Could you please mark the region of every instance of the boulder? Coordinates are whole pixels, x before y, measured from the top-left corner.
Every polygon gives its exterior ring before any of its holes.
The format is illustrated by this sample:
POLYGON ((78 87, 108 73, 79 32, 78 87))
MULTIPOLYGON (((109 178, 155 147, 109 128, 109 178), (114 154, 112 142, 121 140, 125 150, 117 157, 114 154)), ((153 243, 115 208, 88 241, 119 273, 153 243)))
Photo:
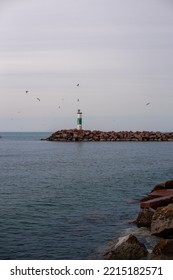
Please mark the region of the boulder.
POLYGON ((165 188, 168 189, 173 189, 173 180, 169 180, 165 182, 165 188))
POLYGON ((154 198, 150 195, 147 195, 143 196, 139 201, 141 202, 139 203, 144 202, 152 199, 154 198))
POLYGON ((164 207, 159 207, 155 212, 152 218, 151 225, 151 234, 167 238, 168 237, 173 237, 173 204, 170 204, 164 207))
POLYGON ((136 237, 134 235, 130 234, 129 235, 122 237, 119 238, 117 242, 116 242, 110 246, 109 250, 104 254, 104 259, 111 260, 139 260, 145 258, 148 254, 148 252, 144 244, 140 243, 136 237))
POLYGON ((162 189, 166 188, 165 187, 165 182, 162 182, 158 184, 154 186, 154 187, 151 191, 151 193, 154 191, 162 189))
POLYGON ((151 254, 150 257, 151 260, 173 260, 173 239, 161 239, 156 245, 153 249, 151 254))
POLYGON ((154 210, 152 209, 144 209, 140 211, 137 218, 135 222, 138 227, 150 227, 151 225, 152 218, 154 214, 154 210))
POLYGON ((171 203, 173 203, 173 194, 169 195, 153 198, 145 201, 143 201, 141 202, 140 205, 141 208, 150 208, 157 209, 159 207, 166 206, 171 203))
POLYGON ((156 190, 151 193, 150 194, 151 199, 152 198, 163 197, 172 195, 173 197, 173 189, 166 188, 164 189, 156 190))
POLYGON ((173 189, 173 180, 168 180, 168 181, 160 183, 154 186, 154 187, 151 192, 152 193, 154 191, 162 189, 173 189))

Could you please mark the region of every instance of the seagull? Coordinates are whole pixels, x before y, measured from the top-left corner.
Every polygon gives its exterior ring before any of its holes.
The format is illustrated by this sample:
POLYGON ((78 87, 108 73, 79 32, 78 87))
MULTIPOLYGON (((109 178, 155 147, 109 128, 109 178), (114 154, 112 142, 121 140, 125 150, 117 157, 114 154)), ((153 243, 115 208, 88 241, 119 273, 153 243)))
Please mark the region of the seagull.
POLYGON ((75 86, 79 86, 79 82, 78 84, 75 86))
POLYGON ((145 106, 147 106, 151 103, 149 102, 145 104, 147 105, 145 106))
POLYGON ((37 98, 38 101, 40 101, 40 98, 37 98))

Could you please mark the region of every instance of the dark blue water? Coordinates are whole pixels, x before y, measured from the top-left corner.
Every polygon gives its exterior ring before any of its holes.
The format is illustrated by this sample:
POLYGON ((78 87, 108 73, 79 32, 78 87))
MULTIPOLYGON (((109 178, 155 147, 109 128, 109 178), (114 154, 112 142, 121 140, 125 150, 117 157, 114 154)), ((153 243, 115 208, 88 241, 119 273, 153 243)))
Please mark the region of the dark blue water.
POLYGON ((83 142, 67 143, 40 141, 40 138, 48 137, 51 133, 0 133, 1 137, 0 142, 0 259, 89 259, 97 256, 97 249, 113 238, 117 238, 125 232, 131 230, 135 230, 135 226, 129 225, 128 221, 134 218, 140 209, 136 200, 151 190, 155 184, 173 178, 173 142, 83 142))

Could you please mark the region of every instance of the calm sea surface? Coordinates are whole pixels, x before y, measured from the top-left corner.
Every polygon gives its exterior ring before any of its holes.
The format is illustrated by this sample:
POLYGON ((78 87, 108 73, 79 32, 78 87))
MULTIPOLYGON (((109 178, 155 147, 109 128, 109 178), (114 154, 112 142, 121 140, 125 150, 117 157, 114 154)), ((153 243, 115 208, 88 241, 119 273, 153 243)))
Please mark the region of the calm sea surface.
POLYGON ((139 210, 137 200, 151 190, 155 184, 168 180, 173 178, 173 142, 86 142, 64 143, 41 141, 39 140, 48 136, 52 133, 0 133, 1 137, 0 142, 0 259, 85 259, 100 258, 98 251, 109 241, 132 231, 149 246, 151 241, 148 236, 148 232, 144 229, 138 229, 133 225, 127 222, 136 217, 139 210))

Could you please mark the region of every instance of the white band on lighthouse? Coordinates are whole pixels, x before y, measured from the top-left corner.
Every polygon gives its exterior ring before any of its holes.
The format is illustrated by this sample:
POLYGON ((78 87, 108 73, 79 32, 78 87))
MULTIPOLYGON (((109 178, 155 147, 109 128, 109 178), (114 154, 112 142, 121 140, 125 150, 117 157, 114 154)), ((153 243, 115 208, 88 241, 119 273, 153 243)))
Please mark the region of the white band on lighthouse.
POLYGON ((77 128, 78 130, 82 130, 82 111, 81 113, 80 109, 78 109, 77 116, 77 128))

